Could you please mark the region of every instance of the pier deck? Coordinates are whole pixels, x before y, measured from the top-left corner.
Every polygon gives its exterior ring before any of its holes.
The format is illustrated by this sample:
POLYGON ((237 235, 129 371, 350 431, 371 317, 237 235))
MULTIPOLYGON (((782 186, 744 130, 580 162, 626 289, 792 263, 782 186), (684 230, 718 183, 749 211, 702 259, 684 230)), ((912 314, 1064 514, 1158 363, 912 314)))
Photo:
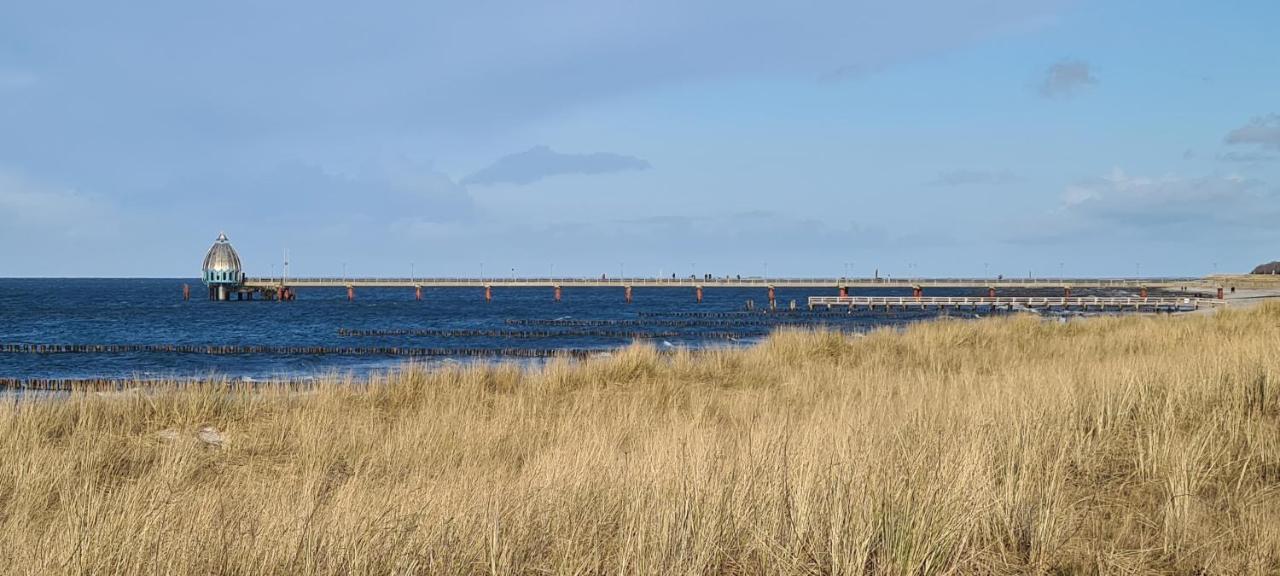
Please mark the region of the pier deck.
POLYGON ((717 278, 712 279, 635 277, 627 278, 563 278, 541 277, 506 278, 355 278, 325 277, 273 278, 255 277, 244 280, 245 288, 269 288, 283 286, 298 288, 331 287, 403 288, 430 287, 619 287, 630 286, 636 288, 665 287, 744 288, 831 288, 835 287, 862 288, 1020 288, 1095 288, 1207 289, 1212 286, 1208 278, 1040 278, 1035 279, 929 278, 717 278))

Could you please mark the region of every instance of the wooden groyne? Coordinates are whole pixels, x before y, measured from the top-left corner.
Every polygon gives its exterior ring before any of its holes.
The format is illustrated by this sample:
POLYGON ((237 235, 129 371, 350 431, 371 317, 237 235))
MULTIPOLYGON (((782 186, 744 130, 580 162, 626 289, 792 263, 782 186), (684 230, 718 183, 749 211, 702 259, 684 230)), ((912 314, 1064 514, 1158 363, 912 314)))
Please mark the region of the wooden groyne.
POLYGON ((0 343, 0 354, 113 354, 156 353, 225 356, 246 355, 282 355, 388 356, 393 357, 488 357, 543 358, 561 357, 584 358, 604 351, 595 349, 569 348, 447 348, 292 346, 156 344, 58 344, 0 343))
POLYGON ((713 338, 732 339, 750 336, 737 332, 701 332, 690 334, 674 331, 663 331, 659 332, 645 331, 609 330, 566 330, 562 331, 542 330, 515 330, 463 329, 459 330, 439 329, 364 329, 340 328, 337 335, 341 337, 415 337, 460 338, 530 339, 571 338, 592 337, 597 338, 640 339, 676 338, 688 335, 695 335, 699 338, 713 338))

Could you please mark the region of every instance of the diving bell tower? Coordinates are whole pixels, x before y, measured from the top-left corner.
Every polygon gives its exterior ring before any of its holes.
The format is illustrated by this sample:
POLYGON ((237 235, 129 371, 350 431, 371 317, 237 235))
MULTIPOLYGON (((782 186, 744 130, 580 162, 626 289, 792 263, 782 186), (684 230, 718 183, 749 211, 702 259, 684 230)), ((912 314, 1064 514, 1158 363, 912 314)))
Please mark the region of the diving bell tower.
POLYGON ((204 260, 202 270, 203 283, 207 286, 210 300, 225 301, 230 299, 230 294, 236 291, 243 285, 245 277, 241 266, 241 262, 237 253, 228 240, 225 233, 220 233, 213 245, 209 249, 204 260))

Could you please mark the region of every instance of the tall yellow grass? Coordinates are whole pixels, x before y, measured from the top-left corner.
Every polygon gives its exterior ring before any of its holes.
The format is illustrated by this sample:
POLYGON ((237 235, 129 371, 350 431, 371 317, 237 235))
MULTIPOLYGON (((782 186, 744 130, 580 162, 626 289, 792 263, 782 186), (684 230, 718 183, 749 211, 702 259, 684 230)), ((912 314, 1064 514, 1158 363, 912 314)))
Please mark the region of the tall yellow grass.
POLYGON ((935 322, 858 338, 819 332, 781 332, 751 350, 663 355, 638 345, 606 358, 526 370, 509 366, 408 370, 367 381, 333 380, 310 390, 232 388, 215 383, 117 395, 82 393, 64 401, 19 402, 0 407, 0 573, 32 574, 849 574, 1280 573, 1280 306, 1206 316, 1106 318, 1060 324, 1032 318, 935 322), (205 426, 219 430, 222 446, 196 439, 205 426))

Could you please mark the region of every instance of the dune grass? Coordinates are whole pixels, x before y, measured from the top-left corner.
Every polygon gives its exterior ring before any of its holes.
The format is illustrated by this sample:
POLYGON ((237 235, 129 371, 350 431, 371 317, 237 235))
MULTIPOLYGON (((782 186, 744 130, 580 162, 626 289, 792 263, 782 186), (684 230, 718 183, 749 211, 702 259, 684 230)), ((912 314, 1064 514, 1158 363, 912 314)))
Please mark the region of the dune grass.
POLYGON ((33 574, 1269 574, 1280 573, 1280 306, 1202 316, 1102 318, 1061 324, 1028 317, 930 323, 858 337, 788 330, 749 350, 663 355, 644 345, 583 362, 556 361, 536 370, 497 366, 402 371, 367 381, 334 380, 307 390, 237 388, 215 383, 109 395, 77 393, 68 400, 12 403, 0 408, 0 573, 33 574))

